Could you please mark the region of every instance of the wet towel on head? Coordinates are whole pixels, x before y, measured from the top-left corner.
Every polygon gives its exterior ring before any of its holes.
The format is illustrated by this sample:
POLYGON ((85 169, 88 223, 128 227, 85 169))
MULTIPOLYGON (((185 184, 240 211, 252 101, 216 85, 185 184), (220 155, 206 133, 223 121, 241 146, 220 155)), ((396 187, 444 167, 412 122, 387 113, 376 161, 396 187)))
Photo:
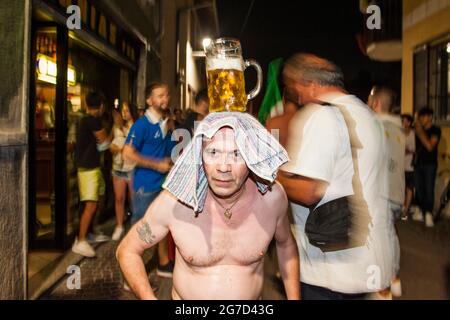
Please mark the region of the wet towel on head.
POLYGON ((265 193, 276 178, 278 168, 289 160, 286 150, 278 142, 254 117, 245 113, 231 112, 210 113, 199 125, 190 143, 185 149, 170 172, 162 188, 167 190, 182 202, 192 207, 195 212, 201 212, 205 202, 208 184, 202 161, 203 138, 211 139, 220 128, 229 127, 233 129, 237 147, 249 170, 264 181, 257 181, 257 187, 261 193, 265 193))

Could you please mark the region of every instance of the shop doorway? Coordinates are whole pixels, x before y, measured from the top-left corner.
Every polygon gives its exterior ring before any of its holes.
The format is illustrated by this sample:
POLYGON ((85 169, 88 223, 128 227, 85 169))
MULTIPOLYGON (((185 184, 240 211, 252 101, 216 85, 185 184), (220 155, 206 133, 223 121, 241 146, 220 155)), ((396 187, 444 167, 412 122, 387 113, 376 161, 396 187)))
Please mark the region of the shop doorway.
POLYGON ((35 20, 32 30, 32 45, 30 81, 30 148, 29 241, 29 249, 64 249, 70 241, 70 234, 66 235, 66 206, 65 201, 66 189, 66 161, 65 157, 67 148, 67 105, 66 101, 67 93, 67 84, 73 84, 75 80, 74 70, 68 66, 67 56, 68 44, 68 34, 66 29, 52 23, 40 23, 35 20), (65 74, 56 71, 58 70, 68 70, 65 74))

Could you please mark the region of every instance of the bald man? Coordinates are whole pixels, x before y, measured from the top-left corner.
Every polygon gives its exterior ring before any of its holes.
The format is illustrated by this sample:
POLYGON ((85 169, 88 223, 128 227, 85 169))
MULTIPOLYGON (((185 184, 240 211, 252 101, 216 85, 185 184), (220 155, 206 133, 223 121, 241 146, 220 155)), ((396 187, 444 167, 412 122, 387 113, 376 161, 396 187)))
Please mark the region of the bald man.
MULTIPOLYGON (((384 197, 388 199, 391 213, 390 217, 394 224, 396 218, 400 217, 405 197, 405 162, 406 144, 400 116, 395 115, 390 113, 395 102, 395 93, 390 88, 384 87, 374 87, 368 99, 368 104, 376 114, 377 117, 383 125, 386 140, 387 152, 388 189, 385 189, 384 197)), ((391 287, 379 292, 379 296, 384 299, 390 299, 391 294, 397 297, 401 296, 401 284, 398 275, 400 267, 400 244, 394 228, 390 234, 394 264, 393 265, 394 277, 391 283, 391 287)))

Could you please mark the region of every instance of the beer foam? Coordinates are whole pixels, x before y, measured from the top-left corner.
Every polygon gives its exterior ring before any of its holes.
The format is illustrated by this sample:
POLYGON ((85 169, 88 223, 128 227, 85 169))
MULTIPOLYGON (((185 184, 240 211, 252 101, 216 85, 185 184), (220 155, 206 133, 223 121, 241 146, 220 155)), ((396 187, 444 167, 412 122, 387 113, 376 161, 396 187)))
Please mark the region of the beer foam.
POLYGON ((209 58, 207 64, 207 70, 226 69, 243 70, 244 68, 244 64, 241 58, 224 59, 214 58, 209 58))

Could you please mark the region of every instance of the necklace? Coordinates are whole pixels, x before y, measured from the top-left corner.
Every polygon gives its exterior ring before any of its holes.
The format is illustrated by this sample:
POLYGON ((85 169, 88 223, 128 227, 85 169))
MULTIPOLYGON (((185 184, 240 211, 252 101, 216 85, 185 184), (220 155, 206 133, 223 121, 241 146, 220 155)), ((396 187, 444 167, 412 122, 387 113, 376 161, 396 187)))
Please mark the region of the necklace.
POLYGON ((212 196, 219 205, 220 206, 225 210, 223 214, 228 220, 230 220, 232 216, 233 212, 231 211, 233 207, 237 204, 240 199, 242 195, 245 191, 245 184, 244 186, 241 193, 237 198, 235 202, 228 208, 224 207, 213 194, 212 192, 211 194, 212 196))

